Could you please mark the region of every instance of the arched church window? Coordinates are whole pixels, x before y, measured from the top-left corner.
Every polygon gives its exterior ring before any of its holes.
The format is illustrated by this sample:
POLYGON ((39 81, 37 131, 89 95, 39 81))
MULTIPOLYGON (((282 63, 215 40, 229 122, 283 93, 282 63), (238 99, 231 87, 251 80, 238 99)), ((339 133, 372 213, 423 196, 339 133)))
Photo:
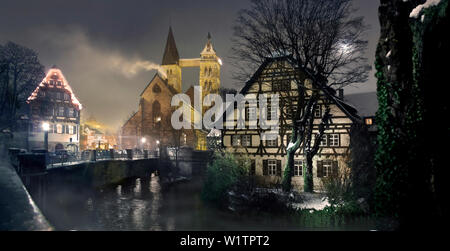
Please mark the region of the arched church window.
POLYGON ((212 68, 210 66, 209 71, 209 76, 213 75, 212 74, 212 68))
POLYGON ((157 101, 155 101, 152 106, 152 114, 155 125, 155 128, 159 129, 160 127, 161 129, 161 106, 159 102, 157 101))

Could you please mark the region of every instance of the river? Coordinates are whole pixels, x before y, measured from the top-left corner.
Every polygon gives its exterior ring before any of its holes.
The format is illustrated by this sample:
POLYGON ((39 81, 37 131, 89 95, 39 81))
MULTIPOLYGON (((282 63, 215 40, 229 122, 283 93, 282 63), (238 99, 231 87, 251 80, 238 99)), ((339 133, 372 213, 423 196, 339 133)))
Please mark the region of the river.
POLYGON ((161 185, 158 177, 153 177, 149 180, 133 179, 116 186, 100 190, 86 189, 75 186, 53 187, 47 193, 44 205, 41 207, 44 214, 56 230, 95 231, 218 231, 247 231, 308 230, 369 230, 373 228, 373 224, 369 221, 362 219, 337 225, 324 223, 306 225, 292 216, 284 215, 276 215, 265 213, 251 212, 245 215, 239 214, 216 208, 202 201, 201 196, 202 181, 198 179, 166 187, 161 185))

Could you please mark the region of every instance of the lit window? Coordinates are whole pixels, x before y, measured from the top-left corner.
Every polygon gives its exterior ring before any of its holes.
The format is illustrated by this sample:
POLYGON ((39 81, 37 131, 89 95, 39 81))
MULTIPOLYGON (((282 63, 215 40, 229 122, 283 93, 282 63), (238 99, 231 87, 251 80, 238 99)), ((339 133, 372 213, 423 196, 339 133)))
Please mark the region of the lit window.
POLYGON ((74 127, 73 126, 69 126, 69 134, 72 135, 74 134, 74 127))
POLYGON ((301 160, 295 160, 294 165, 294 176, 302 176, 303 166, 303 161, 301 160))
POLYGON ((367 118, 365 119, 366 125, 373 125, 373 119, 371 118, 367 118))
POLYGON ((63 127, 61 124, 57 124, 57 132, 58 134, 62 134, 63 132, 62 126, 63 127))
POLYGON ((340 135, 338 134, 332 134, 331 136, 330 134, 329 141, 329 146, 335 147, 340 146, 340 135))
POLYGON ((242 146, 251 146, 251 139, 252 139, 251 135, 245 135, 243 136, 242 137, 242 146))
POLYGON ((277 160, 268 160, 268 175, 271 176, 276 176, 277 174, 277 160))

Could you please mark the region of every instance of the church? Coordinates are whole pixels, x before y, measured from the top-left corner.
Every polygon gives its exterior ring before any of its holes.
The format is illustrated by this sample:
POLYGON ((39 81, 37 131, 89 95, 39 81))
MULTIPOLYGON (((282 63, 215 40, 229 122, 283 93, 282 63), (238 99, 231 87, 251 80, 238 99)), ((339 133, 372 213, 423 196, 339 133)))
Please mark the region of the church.
MULTIPOLYGON (((187 147, 201 151, 207 150, 207 136, 210 131, 193 129, 187 130, 174 130, 171 123, 171 119, 173 112, 178 108, 171 106, 172 97, 178 94, 183 94, 182 81, 182 69, 195 67, 199 69, 199 85, 202 90, 202 98, 210 94, 219 94, 220 85, 221 59, 217 56, 212 44, 210 33, 207 42, 203 50, 200 54, 200 58, 188 59, 181 59, 178 51, 172 29, 170 26, 162 63, 163 73, 156 73, 154 77, 140 95, 139 109, 123 126, 119 137, 121 149, 136 149, 157 150, 160 146, 169 147, 187 147)), ((194 87, 191 86, 185 93, 190 99, 192 117, 196 117, 193 113, 204 113, 206 110, 198 111, 193 108, 194 100, 194 87)))

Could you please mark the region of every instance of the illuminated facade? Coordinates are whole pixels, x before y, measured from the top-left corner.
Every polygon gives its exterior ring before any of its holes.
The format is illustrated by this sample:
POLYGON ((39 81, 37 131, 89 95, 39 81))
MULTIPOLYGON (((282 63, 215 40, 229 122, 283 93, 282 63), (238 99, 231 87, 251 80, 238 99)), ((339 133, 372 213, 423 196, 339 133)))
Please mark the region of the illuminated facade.
MULTIPOLYGON (((180 59, 173 33, 170 27, 162 63, 166 76, 156 74, 152 80, 141 94, 139 108, 137 112, 124 124, 120 135, 119 144, 122 149, 147 149, 154 150, 160 146, 186 146, 196 150, 207 150, 207 138, 208 131, 194 129, 178 131, 174 130, 171 124, 171 117, 175 109, 171 105, 172 97, 178 94, 182 94, 182 68, 196 67, 200 69, 199 80, 199 85, 202 90, 202 98, 209 94, 219 94, 220 80, 221 60, 217 56, 212 44, 210 35, 208 33, 208 40, 203 50, 200 54, 200 58, 190 59, 180 59)), ((204 113, 205 110, 201 111, 196 111, 193 107, 193 86, 185 94, 190 97, 190 102, 192 106, 185 108, 191 110, 193 124, 196 118, 202 116, 194 116, 195 113, 204 113)))
POLYGON ((91 117, 88 120, 81 123, 80 130, 80 150, 94 150, 98 149, 103 150, 118 149, 117 140, 117 136, 111 133, 111 130, 105 125, 99 122, 95 119, 91 117))
MULTIPOLYGON (((290 142, 292 130, 292 118, 289 113, 297 106, 295 97, 299 96, 296 81, 301 81, 303 86, 307 87, 306 100, 311 96, 313 87, 309 75, 301 70, 296 70, 288 57, 268 58, 246 84, 240 93, 245 97, 276 94, 280 96, 280 107, 275 112, 279 117, 279 131, 275 139, 266 140, 261 137, 262 129, 255 129, 250 126, 259 124, 260 111, 268 109, 263 107, 253 107, 245 103, 245 129, 222 129, 223 145, 227 151, 240 155, 247 155, 251 161, 251 172, 259 183, 268 186, 277 186, 281 183, 287 159, 287 148, 290 142)), ((350 135, 352 127, 355 123, 361 124, 362 120, 357 113, 357 110, 343 100, 343 93, 338 97, 333 89, 325 87, 318 87, 321 95, 316 109, 314 113, 314 134, 318 133, 319 128, 326 106, 330 106, 331 120, 320 144, 320 149, 313 161, 314 190, 323 190, 322 183, 323 178, 329 177, 338 173, 344 175, 349 175, 348 161, 350 148, 350 135)), ((298 191, 303 191, 304 179, 303 174, 306 161, 304 157, 304 149, 300 148, 295 154, 294 161, 294 175, 292 179, 292 184, 298 191)), ((227 115, 224 120, 226 125, 235 127, 238 123, 237 118, 227 115)), ((235 113, 239 112, 235 107, 235 113)))
POLYGON ((33 92, 26 102, 29 104, 30 118, 30 124, 28 132, 29 149, 44 149, 44 133, 43 124, 46 123, 49 125, 48 132, 48 143, 49 151, 66 150, 77 152, 79 148, 80 135, 79 131, 80 125, 80 113, 82 106, 76 97, 69 84, 60 70, 54 66, 49 71, 45 78, 33 92))

